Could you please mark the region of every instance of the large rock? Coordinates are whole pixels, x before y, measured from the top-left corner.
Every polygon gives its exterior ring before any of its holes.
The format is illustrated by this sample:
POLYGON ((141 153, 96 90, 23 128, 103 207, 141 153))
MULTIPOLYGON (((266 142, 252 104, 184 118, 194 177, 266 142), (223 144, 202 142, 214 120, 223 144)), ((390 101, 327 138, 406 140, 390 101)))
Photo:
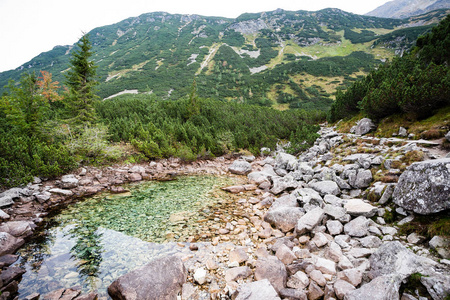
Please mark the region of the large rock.
POLYGON ((298 207, 277 207, 277 208, 269 210, 264 217, 264 220, 279 229, 284 232, 288 232, 293 229, 294 229, 299 219, 305 214, 303 209, 298 207))
POLYGON ((393 194, 393 199, 396 204, 405 209, 420 214, 431 214, 446 210, 450 208, 450 158, 433 160, 414 163, 406 169, 400 177, 393 194))
POLYGON ((359 121, 358 122, 356 126, 352 128, 351 132, 358 135, 363 135, 367 133, 368 133, 376 128, 376 126, 371 119, 367 118, 364 118, 359 121))
POLYGON ((317 207, 308 212, 298 220, 295 230, 298 235, 300 235, 306 232, 310 231, 319 224, 322 220, 325 214, 324 210, 319 207, 317 207))
POLYGON ((322 195, 326 195, 330 194, 332 195, 336 195, 340 194, 340 190, 339 187, 336 182, 328 180, 323 180, 325 181, 320 181, 312 183, 309 184, 311 188, 312 188, 318 192, 322 195))
POLYGON ((126 300, 131 299, 135 300, 156 299, 177 299, 177 295, 186 281, 187 277, 187 271, 181 259, 175 256, 166 256, 155 260, 144 266, 120 277, 111 284, 108 288, 108 293, 112 299, 126 300))
POLYGON ((275 169, 284 169, 288 171, 290 171, 294 170, 297 166, 298 162, 295 156, 285 153, 280 152, 282 153, 278 153, 275 159, 275 169))
POLYGON ((14 199, 15 199, 19 198, 22 194, 22 189, 20 188, 13 188, 0 193, 0 207, 3 207, 11 205, 14 203, 14 199))
POLYGON ((65 175, 61 177, 61 182, 60 184, 61 188, 68 189, 74 188, 78 186, 79 182, 77 178, 72 174, 68 174, 70 175, 65 175))
POLYGON ((265 279, 257 281, 250 283, 244 284, 239 287, 236 292, 237 294, 235 300, 278 300, 280 299, 275 289, 271 284, 269 280, 265 279))
POLYGON ((232 165, 228 168, 231 173, 239 175, 246 175, 252 171, 252 167, 250 163, 244 160, 235 160, 232 165))
POLYGON ((349 292, 345 295, 344 300, 359 300, 363 299, 380 300, 384 300, 399 299, 399 294, 400 282, 396 279, 395 275, 385 275, 376 278, 370 282, 361 286, 360 288, 349 292))
POLYGON ((8 254, 12 254, 24 244, 24 240, 21 238, 17 238, 6 232, 0 232, 0 256, 2 256, 8 254))
POLYGON ((30 236, 33 232, 36 226, 33 222, 29 221, 9 221, 11 222, 7 222, 0 225, 0 232, 6 232, 16 237, 26 237, 30 236))
POLYGON ((272 178, 273 182, 273 185, 270 191, 274 194, 276 195, 286 190, 290 190, 295 189, 299 186, 298 182, 292 177, 288 175, 284 177, 276 177, 272 178))
POLYGON ((255 273, 254 275, 256 280, 260 280, 267 279, 275 289, 276 291, 280 291, 282 289, 286 287, 287 277, 287 273, 285 265, 280 260, 275 257, 270 257, 266 259, 260 259, 256 261, 255 273))
POLYGON ((347 235, 355 237, 363 237, 369 234, 369 221, 366 217, 362 216, 359 216, 351 221, 344 225, 344 231, 347 235))

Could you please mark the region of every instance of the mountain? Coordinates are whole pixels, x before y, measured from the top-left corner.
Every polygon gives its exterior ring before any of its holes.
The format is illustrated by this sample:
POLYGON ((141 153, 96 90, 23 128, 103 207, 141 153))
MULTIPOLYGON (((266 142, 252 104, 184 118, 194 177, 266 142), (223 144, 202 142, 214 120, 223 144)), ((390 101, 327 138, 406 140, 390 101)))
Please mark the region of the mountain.
POLYGON ((432 11, 440 9, 450 9, 450 0, 395 0, 385 3, 385 4, 366 14, 368 16, 372 16, 384 18, 391 18, 402 19, 423 14, 432 11))
MULTIPOLYGON (((89 33, 95 54, 93 58, 98 68, 99 81, 98 92, 103 99, 122 93, 152 93, 163 99, 177 99, 189 94, 195 77, 199 96, 283 108, 316 108, 326 110, 330 105, 336 88, 347 85, 383 61, 410 48, 418 36, 426 32, 450 11, 440 10, 417 17, 401 20, 356 15, 336 9, 326 9, 317 12, 276 10, 271 12, 244 14, 235 19, 194 15, 184 15, 155 12, 124 20, 116 24, 96 28, 89 33)), ((42 53, 17 69, 0 73, 0 87, 5 86, 10 79, 18 80, 23 72, 37 72, 44 70, 51 72, 54 80, 64 82, 70 54, 74 46, 56 46, 50 51, 42 53)))

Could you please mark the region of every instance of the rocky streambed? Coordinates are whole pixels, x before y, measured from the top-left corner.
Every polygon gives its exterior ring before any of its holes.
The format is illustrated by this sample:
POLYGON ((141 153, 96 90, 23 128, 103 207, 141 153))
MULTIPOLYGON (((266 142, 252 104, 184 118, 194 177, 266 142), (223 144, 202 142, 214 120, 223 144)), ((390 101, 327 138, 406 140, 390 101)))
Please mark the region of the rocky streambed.
MULTIPOLYGON (((149 179, 169 179, 175 175, 200 173, 245 175, 245 182, 223 188, 232 196, 219 201, 202 215, 193 230, 181 238, 168 234, 170 255, 161 256, 133 271, 114 279, 108 290, 113 299, 382 299, 446 299, 450 291, 449 237, 434 236, 431 240, 414 233, 404 234, 401 227, 426 214, 447 218, 450 205, 450 159, 434 157, 433 143, 396 138, 388 139, 366 137, 363 129, 358 129, 358 134, 339 134, 332 128, 323 128, 315 145, 298 157, 279 151, 268 157, 256 159, 249 157, 232 160, 221 159, 184 165, 174 160, 145 165, 104 169, 83 169, 77 174, 65 176, 57 181, 36 183, 24 189, 14 189, 0 195, 3 208, 0 241, 2 272, 2 299, 14 299, 23 270, 13 264, 16 258, 12 253, 23 245, 25 239, 33 233, 45 214, 81 197, 104 190, 123 193, 122 186, 125 182, 149 179)), ((30 294, 27 299, 83 299, 105 298, 102 294, 81 292, 79 287, 63 287, 44 295, 30 294)))

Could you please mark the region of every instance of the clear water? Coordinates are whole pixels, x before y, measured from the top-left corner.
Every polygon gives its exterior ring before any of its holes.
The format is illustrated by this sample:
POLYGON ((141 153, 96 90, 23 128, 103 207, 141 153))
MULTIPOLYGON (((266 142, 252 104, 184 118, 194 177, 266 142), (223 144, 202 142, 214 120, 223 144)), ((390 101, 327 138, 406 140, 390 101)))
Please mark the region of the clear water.
POLYGON ((17 264, 25 267, 26 271, 19 286, 20 299, 36 291, 43 294, 65 287, 81 286, 84 291, 96 291, 102 296, 106 297, 106 288, 118 277, 140 266, 144 265, 156 257, 180 251, 181 247, 169 241, 184 241, 191 235, 195 234, 197 221, 202 218, 202 213, 211 210, 216 202, 227 196, 219 187, 235 184, 238 179, 206 176, 194 176, 192 177, 180 177, 177 181, 143 183, 129 187, 131 193, 115 195, 101 195, 72 205, 57 215, 47 219, 47 226, 35 239, 20 250, 21 257, 17 264))

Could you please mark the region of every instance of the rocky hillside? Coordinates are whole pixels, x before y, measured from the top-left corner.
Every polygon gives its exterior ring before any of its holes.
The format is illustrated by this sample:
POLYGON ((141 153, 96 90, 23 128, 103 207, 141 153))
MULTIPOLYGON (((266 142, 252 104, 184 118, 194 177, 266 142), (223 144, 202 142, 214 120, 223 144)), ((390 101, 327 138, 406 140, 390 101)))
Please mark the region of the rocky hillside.
MULTIPOLYGON (((399 128, 396 138, 376 138, 366 134, 375 128, 369 119, 361 119, 352 130, 352 134, 339 133, 333 128, 323 128, 315 145, 297 157, 284 153, 282 148, 263 159, 246 156, 232 162, 222 158, 207 162, 184 166, 174 161, 163 161, 142 166, 109 168, 103 172, 95 168, 83 169, 79 174, 66 176, 57 181, 40 183, 23 189, 14 190, 16 196, 10 196, 10 207, 2 211, 2 255, 10 253, 23 244, 22 237, 30 235, 39 219, 34 214, 46 208, 62 204, 86 193, 94 193, 101 189, 128 181, 137 181, 171 173, 175 170, 189 173, 196 169, 202 172, 221 174, 227 169, 234 174, 247 175, 248 184, 223 188, 237 195, 235 201, 223 202, 200 223, 186 242, 180 241, 176 244, 179 251, 173 256, 157 259, 145 266, 118 278, 110 285, 108 292, 113 299, 131 299, 129 295, 149 295, 153 298, 181 296, 181 299, 372 299, 445 299, 450 293, 449 212, 450 155, 439 150, 438 143, 414 139, 404 128, 399 128)), ((14 292, 13 285, 24 271, 16 267, 7 267, 14 259, 10 255, 7 260, 3 258, 2 282, 12 299, 14 292)), ((97 299, 95 293, 81 296, 78 288, 64 288, 43 296, 44 299, 97 299)), ((450 132, 445 139, 450 141, 450 132)))
MULTIPOLYGON (((100 83, 99 94, 104 99, 122 93, 152 93, 163 99, 175 99, 189 95, 194 77, 197 77, 198 94, 202 97, 264 105, 274 105, 280 108, 310 108, 327 109, 336 88, 348 84, 378 64, 410 47, 417 38, 446 15, 447 11, 440 11, 405 20, 387 19, 356 15, 335 9, 326 9, 316 12, 280 10, 255 14, 244 14, 235 19, 194 15, 174 15, 160 12, 146 14, 114 24, 94 29, 89 33, 100 83)), ((73 46, 56 46, 53 50, 43 53, 14 70, 0 73, 0 87, 5 86, 10 79, 18 80, 23 72, 49 71, 61 83, 65 81, 64 75, 68 69, 68 62, 73 46)))
POLYGON ((450 8, 450 0, 394 0, 386 3, 365 15, 369 16, 373 16, 383 18, 391 18, 402 19, 427 13, 434 10, 441 9, 446 9, 450 8))

